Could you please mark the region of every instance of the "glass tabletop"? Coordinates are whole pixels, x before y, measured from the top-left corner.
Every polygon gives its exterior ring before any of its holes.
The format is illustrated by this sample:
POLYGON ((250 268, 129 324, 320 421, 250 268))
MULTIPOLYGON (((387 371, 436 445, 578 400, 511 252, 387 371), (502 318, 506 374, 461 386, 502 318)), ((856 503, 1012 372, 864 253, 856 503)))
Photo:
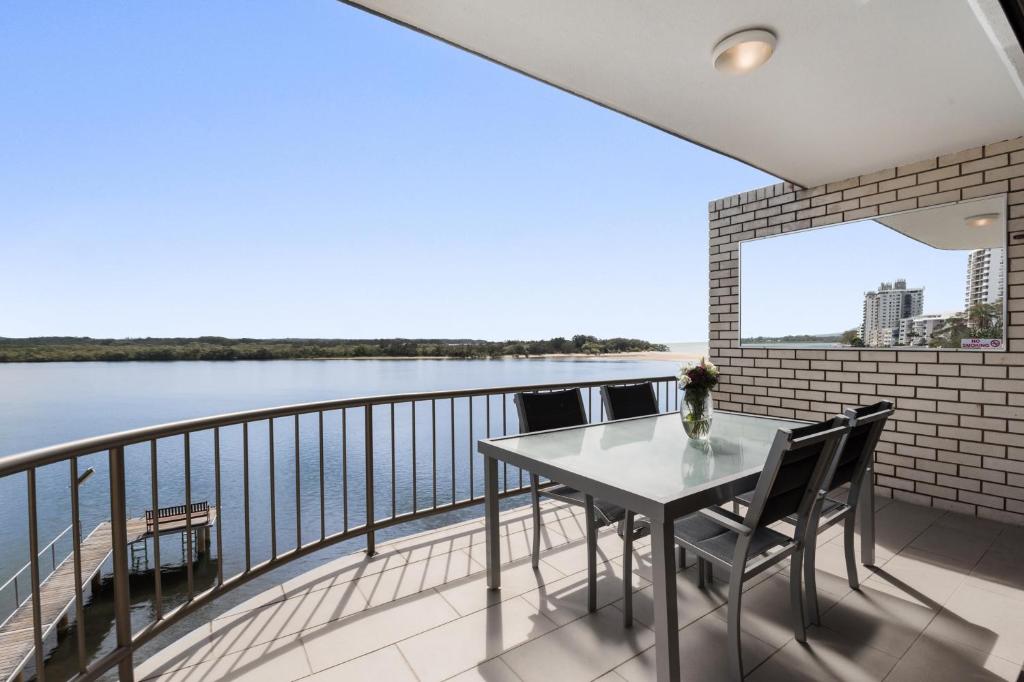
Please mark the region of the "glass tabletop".
POLYGON ((536 470, 544 473, 561 471, 572 475, 555 480, 571 484, 570 479, 586 479, 662 504, 670 503, 702 490, 761 471, 777 430, 801 427, 805 422, 723 412, 716 412, 708 443, 706 447, 689 440, 684 433, 679 415, 675 413, 603 423, 574 428, 482 441, 482 450, 503 460, 502 452, 511 456, 507 460, 528 470, 530 461, 541 465, 536 470))

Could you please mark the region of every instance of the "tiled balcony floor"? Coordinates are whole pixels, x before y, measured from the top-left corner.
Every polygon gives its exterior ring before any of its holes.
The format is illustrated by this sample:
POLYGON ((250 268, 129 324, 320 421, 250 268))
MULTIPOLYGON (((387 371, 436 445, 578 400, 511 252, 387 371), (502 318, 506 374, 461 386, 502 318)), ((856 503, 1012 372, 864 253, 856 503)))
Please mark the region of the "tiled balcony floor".
MULTIPOLYGON (((637 542, 634 579, 636 624, 631 631, 621 627, 621 542, 612 529, 602 532, 599 543, 599 611, 588 615, 585 606, 586 563, 582 519, 575 509, 551 505, 544 514, 546 547, 538 573, 529 566, 530 517, 528 507, 509 511, 502 516, 503 587, 499 594, 485 590, 483 521, 476 520, 382 545, 372 560, 360 554, 334 560, 237 607, 139 666, 136 679, 207 680, 215 679, 389 681, 479 680, 636 681, 653 679, 654 660, 648 540, 637 542)), ((793 640, 789 622, 787 582, 783 574, 764 575, 749 585, 743 612, 745 662, 750 680, 1016 680, 1024 662, 1024 529, 887 500, 878 500, 878 570, 861 569, 862 588, 856 593, 847 586, 839 528, 821 535, 817 566, 824 625, 810 629, 806 647, 793 640)), ((696 587, 696 568, 691 565, 678 574, 681 660, 684 680, 726 680, 724 575, 706 592, 696 587)))

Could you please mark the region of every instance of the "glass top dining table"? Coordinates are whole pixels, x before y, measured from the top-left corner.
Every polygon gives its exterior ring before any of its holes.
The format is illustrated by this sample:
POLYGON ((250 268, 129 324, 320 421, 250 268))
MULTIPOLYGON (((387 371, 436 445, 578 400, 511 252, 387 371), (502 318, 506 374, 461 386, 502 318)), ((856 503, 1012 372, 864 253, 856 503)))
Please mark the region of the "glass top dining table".
POLYGON ((675 583, 674 520, 753 488, 779 431, 800 427, 808 422, 717 411, 707 444, 689 440, 684 432, 678 412, 664 414, 478 441, 478 449, 484 456, 486 543, 488 589, 500 589, 500 544, 498 540, 498 461, 506 462, 647 517, 651 527, 652 567, 654 575, 657 680, 664 682, 679 679, 678 620, 675 583))

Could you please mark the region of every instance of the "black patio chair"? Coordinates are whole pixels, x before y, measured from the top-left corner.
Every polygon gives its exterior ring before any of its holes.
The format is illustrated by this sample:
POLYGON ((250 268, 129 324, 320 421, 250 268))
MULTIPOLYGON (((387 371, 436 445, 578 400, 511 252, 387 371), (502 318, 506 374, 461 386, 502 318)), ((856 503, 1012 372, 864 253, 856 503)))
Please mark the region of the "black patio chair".
MULTIPOLYGON (((624 538, 624 565, 631 567, 634 515, 619 506, 599 500, 568 486, 555 483, 541 488, 538 474, 530 473, 533 519, 532 565, 535 569, 539 566, 541 521, 540 497, 543 496, 585 509, 588 558, 588 610, 596 611, 596 559, 597 547, 596 532, 600 528, 622 522, 621 532, 624 538)), ((520 432, 524 433, 589 424, 579 388, 559 391, 517 393, 514 398, 519 418, 520 432)), ((632 626, 632 585, 628 575, 624 575, 624 626, 632 626)))
MULTIPOLYGON (((615 385, 605 385, 601 387, 601 398, 606 417, 612 421, 637 417, 658 415, 660 410, 654 385, 651 381, 637 384, 615 385)), ((650 530, 649 524, 645 519, 636 520, 634 513, 627 510, 626 520, 620 522, 619 533, 624 541, 623 569, 624 575, 631 583, 632 559, 632 542, 649 534, 650 530)), ((631 589, 627 589, 626 608, 631 609, 631 589)), ((681 549, 678 554, 681 567, 685 563, 685 555, 681 549)))
POLYGON ((719 566, 730 572, 728 603, 728 652, 730 675, 735 680, 742 680, 742 660, 740 640, 740 617, 743 582, 787 558, 791 558, 790 591, 794 633, 797 641, 802 643, 806 640, 800 569, 809 529, 821 485, 831 466, 840 441, 850 430, 846 416, 836 416, 831 420, 790 430, 781 428, 777 433, 744 517, 719 507, 710 507, 675 521, 675 542, 698 556, 699 585, 704 586, 713 566, 719 566), (797 522, 793 538, 776 531, 768 525, 794 514, 797 522))
MULTIPOLYGON (((820 532, 840 522, 844 522, 844 550, 849 586, 855 590, 859 589, 854 543, 856 514, 865 484, 873 486, 872 465, 874 452, 888 418, 893 412, 893 404, 888 401, 881 401, 872 405, 849 409, 844 412, 850 423, 850 432, 841 444, 831 470, 826 474, 809 530, 809 537, 814 538, 820 532)), ((808 618, 811 623, 821 623, 816 587, 815 558, 816 542, 808 541, 804 558, 806 602, 808 618)), ((753 491, 736 497, 741 504, 749 504, 753 495, 753 491)), ((797 518, 791 515, 783 520, 795 526, 797 518)), ((863 513, 873 513, 871 509, 863 513)))
POLYGON ((653 383, 645 382, 646 383, 623 385, 606 385, 601 387, 601 397, 608 420, 615 420, 659 414, 659 407, 653 383))

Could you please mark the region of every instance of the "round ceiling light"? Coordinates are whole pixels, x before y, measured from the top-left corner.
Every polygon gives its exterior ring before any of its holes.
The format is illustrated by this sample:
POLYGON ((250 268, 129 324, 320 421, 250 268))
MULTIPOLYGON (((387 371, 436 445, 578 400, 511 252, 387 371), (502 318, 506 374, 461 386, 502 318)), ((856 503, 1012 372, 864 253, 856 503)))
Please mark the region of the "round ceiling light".
POLYGON ((964 220, 969 227, 979 228, 991 226, 997 222, 1000 217, 1000 213, 986 213, 969 216, 964 220))
POLYGON ((746 29, 733 34, 720 41, 713 50, 713 63, 715 68, 720 71, 737 75, 748 73, 759 67, 769 60, 775 49, 777 40, 775 34, 765 29, 746 29))

